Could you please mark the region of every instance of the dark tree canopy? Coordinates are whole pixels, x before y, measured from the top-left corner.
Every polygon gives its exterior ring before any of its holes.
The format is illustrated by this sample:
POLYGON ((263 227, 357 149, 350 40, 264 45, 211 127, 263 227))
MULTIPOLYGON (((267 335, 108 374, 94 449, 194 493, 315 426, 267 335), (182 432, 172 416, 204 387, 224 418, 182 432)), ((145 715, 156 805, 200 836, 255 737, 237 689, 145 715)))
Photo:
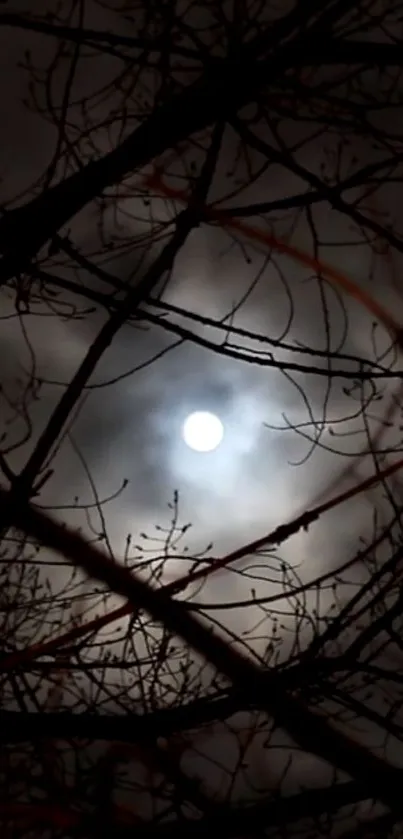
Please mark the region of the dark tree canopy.
POLYGON ((0 826, 5 837, 88 836, 208 837, 213 831, 230 837, 398 837, 403 823, 400 789, 403 722, 402 485, 403 230, 401 208, 403 165, 403 3, 383 1, 181 0, 43 0, 34 4, 5 2, 0 6, 2 132, 0 246, 0 621, 0 826), (180 432, 187 415, 200 410, 222 418, 224 439, 215 451, 188 450, 180 432))

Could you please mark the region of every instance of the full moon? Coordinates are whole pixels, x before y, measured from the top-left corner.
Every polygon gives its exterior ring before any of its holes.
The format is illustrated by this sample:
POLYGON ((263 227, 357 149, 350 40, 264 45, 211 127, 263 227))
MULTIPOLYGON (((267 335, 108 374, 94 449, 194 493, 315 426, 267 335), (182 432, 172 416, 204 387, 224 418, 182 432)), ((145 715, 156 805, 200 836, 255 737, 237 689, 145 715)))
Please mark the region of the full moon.
POLYGON ((189 415, 185 421, 183 427, 183 438, 186 444, 192 449, 199 452, 210 452, 217 448, 223 439, 224 431, 223 424, 216 415, 209 412, 199 411, 189 415))

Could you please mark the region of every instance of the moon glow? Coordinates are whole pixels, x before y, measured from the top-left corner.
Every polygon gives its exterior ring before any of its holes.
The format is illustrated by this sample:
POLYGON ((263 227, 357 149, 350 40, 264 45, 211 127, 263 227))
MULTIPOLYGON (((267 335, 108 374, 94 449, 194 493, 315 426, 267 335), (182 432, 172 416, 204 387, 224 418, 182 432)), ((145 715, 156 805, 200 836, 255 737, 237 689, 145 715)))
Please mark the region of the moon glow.
POLYGON ((216 449, 222 441, 224 434, 224 428, 222 422, 215 414, 205 411, 198 411, 189 415, 186 419, 183 426, 183 439, 188 446, 195 451, 200 452, 210 452, 216 449))

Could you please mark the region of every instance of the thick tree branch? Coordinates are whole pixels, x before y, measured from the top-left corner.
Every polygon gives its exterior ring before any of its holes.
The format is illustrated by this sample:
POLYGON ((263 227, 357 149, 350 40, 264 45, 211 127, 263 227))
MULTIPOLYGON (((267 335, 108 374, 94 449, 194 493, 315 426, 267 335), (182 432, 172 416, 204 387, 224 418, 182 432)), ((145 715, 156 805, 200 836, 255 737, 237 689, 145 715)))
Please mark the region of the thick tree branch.
MULTIPOLYGON (((2 13, 0 17, 0 27, 7 27, 21 29, 53 37, 76 44, 95 47, 101 50, 107 45, 114 47, 126 47, 132 50, 138 50, 151 53, 156 52, 158 53, 167 48, 166 37, 161 36, 151 39, 126 35, 122 33, 118 33, 79 27, 75 27, 53 23, 48 20, 37 18, 30 18, 22 15, 10 13, 2 13)), ((170 53, 200 62, 200 55, 194 50, 186 48, 174 43, 169 45, 170 53)), ((128 53, 123 57, 128 58, 128 53)), ((130 55, 130 61, 134 56, 130 55)))
POLYGON ((400 772, 336 729, 321 716, 312 711, 287 692, 277 674, 265 672, 235 649, 229 646, 218 636, 163 592, 152 590, 149 585, 134 575, 124 566, 119 565, 93 545, 88 545, 79 534, 65 528, 30 505, 16 504, 13 494, 0 490, 0 510, 6 520, 44 545, 58 552, 91 577, 104 583, 109 589, 127 600, 135 614, 142 608, 169 631, 180 637, 230 680, 245 697, 251 700, 265 696, 265 707, 278 725, 284 728, 301 748, 318 756, 357 779, 364 780, 369 795, 373 796, 399 814, 403 812, 401 797, 397 791, 400 785, 400 772))
MULTIPOLYGON (((179 214, 176 221, 176 229, 171 239, 145 275, 134 288, 129 289, 124 300, 120 303, 101 329, 90 347, 78 369, 61 397, 23 470, 13 483, 11 491, 15 504, 23 503, 30 496, 34 481, 57 440, 68 418, 101 358, 124 323, 135 311, 140 302, 147 297, 162 277, 171 267, 178 252, 186 240, 190 232, 199 223, 199 216, 193 205, 205 201, 209 189, 221 143, 223 127, 221 121, 213 131, 212 142, 206 157, 200 177, 196 181, 190 200, 190 206, 179 214)), ((4 528, 8 527, 8 520, 3 518, 0 510, 0 527, 4 528)))
MULTIPOLYGON (((50 189, 22 207, 5 214, 0 222, 0 244, 3 254, 0 264, 0 281, 4 282, 26 267, 27 263, 54 234, 85 206, 108 187, 120 182, 125 176, 152 162, 155 158, 218 120, 224 120, 237 113, 241 107, 253 100, 262 87, 274 81, 289 68, 312 64, 313 44, 305 32, 297 34, 290 42, 277 48, 296 28, 301 15, 302 4, 298 4, 295 10, 240 51, 234 61, 223 62, 219 67, 207 68, 197 81, 159 106, 149 117, 116 148, 97 161, 92 161, 61 183, 50 189)), ((331 9, 332 16, 343 15, 349 5, 342 0, 331 9)), ((315 8, 312 3, 306 15, 310 16, 315 8)), ((342 43, 338 49, 340 60, 343 53, 342 43)))

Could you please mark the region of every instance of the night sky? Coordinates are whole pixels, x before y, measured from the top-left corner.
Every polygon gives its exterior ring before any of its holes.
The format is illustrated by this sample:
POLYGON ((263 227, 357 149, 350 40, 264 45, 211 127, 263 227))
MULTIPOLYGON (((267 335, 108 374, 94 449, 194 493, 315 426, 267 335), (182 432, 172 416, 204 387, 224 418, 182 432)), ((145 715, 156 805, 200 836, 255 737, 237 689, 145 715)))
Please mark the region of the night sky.
MULTIPOLYGON (((176 579, 189 564, 182 552, 207 551, 206 558, 221 555, 261 536, 335 492, 374 472, 373 457, 359 455, 369 448, 368 434, 375 434, 393 398, 399 399, 399 378, 383 381, 379 399, 369 382, 354 385, 353 378, 320 376, 306 370, 278 369, 272 359, 326 370, 328 351, 333 370, 357 371, 357 359, 397 370, 400 361, 385 326, 342 290, 295 259, 220 226, 203 224, 193 231, 153 297, 217 323, 215 328, 173 313, 161 317, 160 325, 139 319, 125 324, 98 365, 56 451, 49 476, 36 502, 88 536, 101 529, 99 513, 76 508, 94 502, 94 487, 100 499, 116 496, 103 507, 109 547, 119 561, 131 533, 131 555, 140 566, 150 548, 160 557, 159 527, 169 527, 173 497, 178 492, 179 525, 191 524, 176 552, 165 565, 163 580, 176 579), (190 450, 182 439, 182 423, 193 410, 214 412, 224 424, 224 441, 214 452, 201 453, 190 450), (230 325, 288 345, 286 349, 232 335, 238 353, 258 351, 257 364, 219 353, 163 329, 165 319, 219 345, 230 325), (356 461, 357 472, 337 480, 356 461)), ((11 317, 15 303, 14 291, 2 290, 0 348, 2 389, 0 422, 11 468, 21 470, 53 409, 107 316, 101 306, 69 292, 33 305, 31 313, 11 317), (25 392, 24 412, 14 410, 25 392)), ((213 616, 261 654, 267 647, 267 629, 257 628, 261 615, 256 607, 220 609, 221 604, 281 593, 283 559, 301 583, 335 569, 373 537, 375 519, 378 526, 392 515, 384 491, 373 489, 328 514, 267 557, 246 557, 229 570, 214 575, 194 595, 195 602, 214 606, 213 616)), ((39 85, 42 118, 28 106, 27 48, 34 66, 48 67, 55 49, 53 38, 0 26, 0 184, 3 204, 10 210, 30 200, 57 147, 58 135, 39 85)), ((322 201, 305 213, 296 209, 245 220, 331 265, 382 304, 400 324, 403 320, 403 299, 396 284, 402 257, 393 252, 393 268, 384 254, 377 254, 351 219, 322 201)), ((60 230, 79 252, 124 284, 136 285, 167 241, 141 241, 153 224, 165 224, 180 206, 148 192, 146 204, 138 194, 145 172, 139 171, 126 181, 114 205, 106 199, 100 227, 100 203, 90 203, 60 230)), ((318 177, 346 177, 386 153, 368 137, 344 130, 315 134, 315 125, 290 115, 277 125, 255 128, 275 146, 280 136, 300 165, 318 177)), ((262 168, 263 156, 253 149, 241 160, 235 130, 227 125, 209 198, 215 201, 239 186, 240 191, 226 206, 277 201, 308 189, 303 179, 286 167, 273 162, 250 185, 240 186, 262 168)), ((110 56, 79 60, 70 92, 71 101, 90 97, 94 125, 121 107, 122 91, 99 93, 113 79, 121 62, 110 56)), ((76 265, 62 252, 48 255, 46 247, 40 252, 44 270, 85 285, 95 293, 111 294, 109 284, 76 265)), ((400 230, 400 184, 379 183, 374 197, 359 204, 400 230)), ((204 133, 164 169, 164 179, 180 189, 186 188, 185 170, 191 160, 199 170, 208 142, 204 133)), ((93 146, 81 139, 78 146, 82 161, 105 153, 119 141, 119 122, 112 129, 94 131, 93 146)), ((85 3, 86 27, 115 28, 118 16, 95 3, 85 3)), ((293 602, 280 601, 278 618, 283 636, 282 656, 292 648, 293 602)), ((398 419, 382 438, 383 467, 401 450, 401 430, 398 419)), ((402 110, 382 113, 382 129, 401 143, 402 110)), ((63 567, 44 566, 40 571, 57 593, 71 574, 63 567)), ((254 741, 251 773, 261 782, 268 772, 261 746, 254 741)), ((353 568, 343 590, 346 599, 367 576, 367 569, 353 568)), ((314 758, 303 757, 304 780, 325 783, 314 758)), ((67 69, 55 74, 47 94, 59 105, 67 69)), ((69 137, 80 135, 80 103, 70 109, 69 137)), ((143 72, 141 83, 151 102, 157 86, 152 73, 143 72)), ((57 163, 52 184, 67 177, 63 162, 57 163)), ((369 89, 382 82, 368 72, 361 83, 369 89)), ((322 593, 322 606, 333 603, 331 588, 322 593)), ((329 78, 330 68, 316 70, 315 80, 329 78)), ((311 640, 312 627, 307 619, 301 638, 311 640)), ((162 310, 144 302, 143 310, 160 316, 162 310)), ((99 608, 99 599, 88 605, 87 617, 99 608)), ((315 591, 307 598, 308 608, 315 608, 315 591)), ((359 201, 359 189, 347 193, 350 200, 359 201)), ((23 2, 13 4, 13 12, 26 11, 23 2)), ((107 608, 121 601, 110 595, 107 608)), ((35 5, 37 15, 50 3, 35 5)), ((61 621, 68 624, 68 608, 61 621)))

